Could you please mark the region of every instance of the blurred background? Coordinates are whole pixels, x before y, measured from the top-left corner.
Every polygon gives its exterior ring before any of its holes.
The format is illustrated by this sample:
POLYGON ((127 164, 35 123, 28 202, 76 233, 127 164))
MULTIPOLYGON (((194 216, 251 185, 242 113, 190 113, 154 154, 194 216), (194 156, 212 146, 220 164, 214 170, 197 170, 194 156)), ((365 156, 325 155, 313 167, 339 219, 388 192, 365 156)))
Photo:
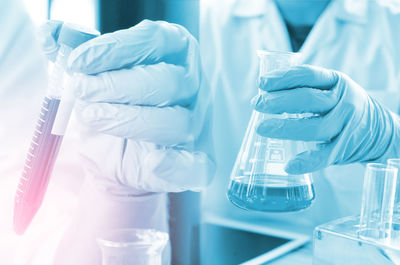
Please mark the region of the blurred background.
POLYGON ((102 33, 110 32, 131 27, 138 23, 144 19, 159 20, 163 20, 184 25, 194 36, 198 36, 198 28, 199 0, 97 0, 24 0, 25 5, 33 21, 39 25, 47 19, 53 19, 66 21, 79 24, 98 29, 102 33))

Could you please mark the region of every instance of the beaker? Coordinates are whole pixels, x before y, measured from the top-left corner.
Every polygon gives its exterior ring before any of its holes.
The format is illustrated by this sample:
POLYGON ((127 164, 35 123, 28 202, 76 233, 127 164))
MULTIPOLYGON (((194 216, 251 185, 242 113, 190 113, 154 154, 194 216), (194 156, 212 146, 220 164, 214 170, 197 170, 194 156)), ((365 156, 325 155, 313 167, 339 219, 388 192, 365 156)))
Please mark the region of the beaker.
POLYGON ((102 252, 102 265, 162 265, 162 252, 168 242, 169 238, 167 233, 151 229, 115 229, 107 232, 97 239, 97 240, 102 252))
POLYGON ((360 225, 359 236, 365 239, 382 240, 386 241, 390 239, 395 195, 398 169, 395 167, 378 163, 368 163, 366 169, 364 179, 362 200, 360 220, 360 225))
MULTIPOLYGON (((284 119, 291 118, 301 118, 303 114, 266 114, 255 111, 253 111, 247 130, 231 174, 227 195, 230 201, 235 205, 243 209, 272 212, 281 212, 296 211, 304 209, 310 206, 315 197, 311 174, 293 175, 287 174, 284 169, 288 161, 297 154, 306 150, 305 142, 275 139, 263 137, 257 134, 256 128, 260 121, 268 117, 284 119)), ((274 70, 282 70, 283 72, 290 67, 299 64, 299 53, 258 51, 260 64, 259 69, 259 77, 279 77, 274 70)), ((259 93, 267 93, 260 90, 259 93)))

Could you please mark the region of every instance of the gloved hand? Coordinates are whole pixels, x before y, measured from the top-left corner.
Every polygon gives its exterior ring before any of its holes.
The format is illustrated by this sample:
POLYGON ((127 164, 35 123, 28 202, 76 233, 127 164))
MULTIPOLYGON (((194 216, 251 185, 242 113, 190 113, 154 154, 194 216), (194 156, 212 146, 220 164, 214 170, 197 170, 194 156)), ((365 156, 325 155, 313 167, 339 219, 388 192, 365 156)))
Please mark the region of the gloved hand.
MULTIPOLYGON (((212 156, 210 126, 209 91, 202 74, 200 58, 197 41, 181 26, 160 21, 156 22, 146 20, 134 27, 100 36, 85 43, 73 50, 68 61, 69 69, 75 73, 73 79, 77 99, 76 112, 81 124, 81 139, 79 143, 87 172, 116 190, 124 187, 131 193, 133 188, 137 193, 148 192, 177 192, 187 190, 198 190, 207 185, 213 175, 215 166, 212 156)), ((61 23, 51 21, 41 29, 43 47, 50 59, 54 59, 55 43, 61 23)))
POLYGON ((310 113, 315 114, 308 118, 290 119, 283 119, 269 118, 261 122, 257 128, 257 132, 264 137, 317 142, 316 149, 301 153, 288 162, 285 170, 291 174, 300 174, 317 170, 332 165, 374 161, 386 162, 389 157, 400 157, 400 121, 398 116, 386 109, 375 100, 369 96, 365 90, 343 73, 312 66, 304 65, 293 67, 287 71, 278 71, 272 76, 282 76, 278 78, 260 78, 260 88, 268 93, 257 96, 251 101, 257 111, 271 114, 292 113, 310 113))

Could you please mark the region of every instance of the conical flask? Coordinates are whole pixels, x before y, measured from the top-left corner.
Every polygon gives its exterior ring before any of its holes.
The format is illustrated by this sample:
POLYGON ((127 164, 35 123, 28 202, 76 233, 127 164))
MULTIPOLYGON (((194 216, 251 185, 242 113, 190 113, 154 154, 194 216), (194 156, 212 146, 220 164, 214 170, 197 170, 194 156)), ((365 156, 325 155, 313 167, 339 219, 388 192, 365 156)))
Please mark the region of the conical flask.
MULTIPOLYGON (((288 114, 272 115, 253 111, 248 127, 233 169, 231 175, 227 195, 230 201, 235 205, 241 208, 251 210, 271 212, 285 212, 302 210, 310 206, 315 197, 311 174, 293 175, 287 174, 284 169, 288 161, 297 154, 306 150, 305 142, 274 139, 263 137, 257 134, 256 127, 259 123, 267 117, 284 119, 291 118, 301 118, 301 114, 288 114)), ((299 63, 299 53, 280 52, 258 51, 260 62, 260 68, 259 75, 267 77, 272 75, 274 70, 284 70, 299 63)))

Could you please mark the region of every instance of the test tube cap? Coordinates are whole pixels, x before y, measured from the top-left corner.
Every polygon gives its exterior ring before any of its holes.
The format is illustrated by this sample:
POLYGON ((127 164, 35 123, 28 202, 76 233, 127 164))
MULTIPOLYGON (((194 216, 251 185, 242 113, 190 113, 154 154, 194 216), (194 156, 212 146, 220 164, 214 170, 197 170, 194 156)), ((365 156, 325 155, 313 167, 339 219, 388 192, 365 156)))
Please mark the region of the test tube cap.
POLYGON ((62 44, 66 45, 72 48, 76 48, 77 47, 81 44, 95 37, 100 35, 100 33, 96 30, 79 25, 71 23, 64 23, 60 31, 58 41, 61 45, 62 44))

